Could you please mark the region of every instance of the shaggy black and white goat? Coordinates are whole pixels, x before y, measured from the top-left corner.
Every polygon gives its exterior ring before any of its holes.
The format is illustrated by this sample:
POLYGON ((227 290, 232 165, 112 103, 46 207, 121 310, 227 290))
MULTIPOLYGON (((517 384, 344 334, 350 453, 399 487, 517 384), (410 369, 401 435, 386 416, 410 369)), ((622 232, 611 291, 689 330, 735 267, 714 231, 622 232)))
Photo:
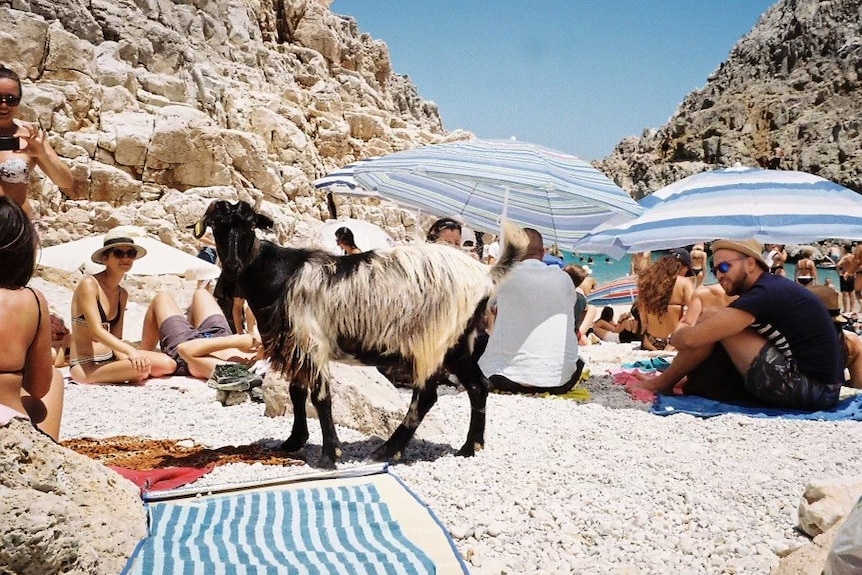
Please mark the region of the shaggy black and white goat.
POLYGON ((194 230, 198 238, 210 225, 223 269, 221 279, 236 288, 236 294, 246 299, 256 317, 266 353, 273 368, 289 378, 294 417, 292 432, 281 448, 292 453, 304 446, 308 438, 305 403, 309 390, 320 419, 323 443, 319 466, 332 468, 341 450, 331 412, 328 361, 351 361, 382 367, 405 364, 413 369, 414 391, 407 415, 393 434, 371 457, 381 461, 399 458, 419 424, 436 401, 438 383, 450 373, 467 389, 471 404, 471 417, 467 440, 457 454, 469 457, 483 447, 488 384, 472 354, 473 342, 494 286, 505 276, 526 250, 527 235, 514 224, 505 224, 503 250, 496 264, 492 268, 447 245, 421 244, 337 257, 318 250, 285 248, 257 237, 254 230, 270 228, 274 222, 244 202, 214 201, 194 230))

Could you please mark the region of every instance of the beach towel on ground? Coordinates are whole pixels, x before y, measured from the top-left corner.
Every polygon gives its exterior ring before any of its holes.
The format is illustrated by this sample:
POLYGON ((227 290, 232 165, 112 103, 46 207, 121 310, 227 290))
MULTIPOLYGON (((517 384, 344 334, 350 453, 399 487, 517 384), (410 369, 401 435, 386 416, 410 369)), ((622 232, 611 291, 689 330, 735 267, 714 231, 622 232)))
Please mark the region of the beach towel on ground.
POLYGON ((669 367, 673 356, 657 356, 651 358, 643 359, 628 363, 622 364, 622 367, 628 369, 638 369, 644 372, 648 373, 656 371, 664 371, 669 367))
POLYGON ((761 406, 742 405, 717 401, 693 395, 683 395, 677 396, 659 395, 651 408, 651 412, 658 415, 668 415, 683 413, 705 418, 732 413, 741 414, 753 417, 779 417, 793 419, 820 420, 836 421, 841 420, 849 420, 862 421, 862 395, 858 395, 842 400, 832 409, 812 412, 790 409, 761 406))
POLYGON ((149 536, 137 546, 122 575, 150 575, 172 573, 245 573, 258 575, 293 574, 397 574, 468 573, 448 534, 430 510, 394 474, 379 473, 369 476, 339 476, 287 485, 264 481, 256 486, 212 486, 203 491, 186 488, 147 496, 150 521, 149 536))
POLYGON ((115 466, 107 466, 117 473, 136 484, 143 492, 171 489, 192 483, 212 470, 215 465, 211 464, 202 468, 188 467, 172 467, 160 469, 138 470, 115 466))

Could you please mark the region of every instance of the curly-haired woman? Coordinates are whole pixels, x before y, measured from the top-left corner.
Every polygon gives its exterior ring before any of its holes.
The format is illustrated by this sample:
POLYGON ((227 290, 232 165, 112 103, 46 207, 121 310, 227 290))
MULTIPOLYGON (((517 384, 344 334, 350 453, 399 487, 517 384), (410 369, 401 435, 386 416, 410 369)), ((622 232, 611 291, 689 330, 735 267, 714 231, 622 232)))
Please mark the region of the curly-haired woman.
POLYGON ((685 259, 676 253, 663 257, 638 275, 638 305, 643 333, 642 348, 649 350, 664 350, 668 348, 668 336, 676 330, 683 316, 694 289, 693 283, 685 277, 689 270, 685 259))

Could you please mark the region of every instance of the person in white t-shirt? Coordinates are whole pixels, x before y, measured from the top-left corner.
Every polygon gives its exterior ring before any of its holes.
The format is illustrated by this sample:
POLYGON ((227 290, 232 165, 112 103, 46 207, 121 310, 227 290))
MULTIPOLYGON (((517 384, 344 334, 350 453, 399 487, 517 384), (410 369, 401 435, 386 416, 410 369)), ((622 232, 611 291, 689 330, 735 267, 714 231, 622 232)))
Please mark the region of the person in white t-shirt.
POLYGON ((558 267, 545 265, 542 261, 544 254, 542 235, 537 231, 528 227, 526 231, 530 241, 527 253, 500 285, 491 311, 496 317, 486 348, 479 361, 479 366, 490 382, 492 389, 521 393, 543 393, 562 394, 571 390, 578 381, 584 365, 578 358, 578 345, 574 314, 575 290, 569 275, 558 267))
POLYGON ((497 236, 493 236, 492 241, 485 246, 484 253, 483 261, 489 265, 493 265, 499 257, 500 251, 500 246, 499 241, 497 236))

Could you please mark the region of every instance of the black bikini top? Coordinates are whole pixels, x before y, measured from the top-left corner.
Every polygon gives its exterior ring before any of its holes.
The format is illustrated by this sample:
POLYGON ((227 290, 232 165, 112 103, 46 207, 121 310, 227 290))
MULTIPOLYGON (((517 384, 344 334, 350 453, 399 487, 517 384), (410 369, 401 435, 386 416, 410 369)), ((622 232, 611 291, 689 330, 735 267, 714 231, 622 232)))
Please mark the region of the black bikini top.
MULTIPOLYGON (((30 349, 35 341, 38 334, 39 326, 41 326, 41 306, 38 297, 33 289, 29 286, 25 286, 33 295, 37 305, 38 315, 37 328, 32 340, 28 347, 28 351, 30 349)), ((21 369, 15 370, 0 370, 0 375, 9 374, 15 375, 19 375, 23 376, 24 372, 23 366, 21 369)))
MULTIPOLYGON (((110 329, 117 325, 120 320, 121 315, 120 312, 120 306, 121 304, 119 296, 118 298, 117 311, 111 320, 107 320, 107 315, 103 307, 99 298, 97 298, 97 306, 100 316, 100 322, 103 326, 107 326, 106 329, 110 331, 110 329)), ((84 315, 82 314, 72 319, 73 323, 76 323, 80 325, 86 325, 86 321, 84 315)))

